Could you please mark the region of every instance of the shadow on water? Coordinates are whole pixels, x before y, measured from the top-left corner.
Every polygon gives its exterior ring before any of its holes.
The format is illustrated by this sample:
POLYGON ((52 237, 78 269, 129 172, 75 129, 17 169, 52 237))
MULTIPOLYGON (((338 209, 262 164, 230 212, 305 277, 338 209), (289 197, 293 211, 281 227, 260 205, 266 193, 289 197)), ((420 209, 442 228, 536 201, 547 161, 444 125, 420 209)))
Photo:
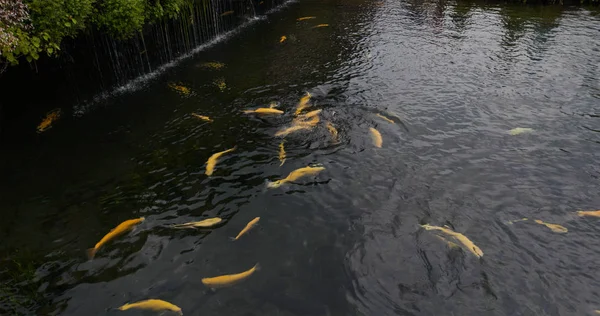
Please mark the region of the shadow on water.
POLYGON ((4 186, 0 199, 1 265, 0 312, 15 314, 64 315, 119 314, 113 309, 123 304, 149 298, 162 298, 183 308, 185 315, 586 315, 597 309, 598 284, 593 275, 599 252, 594 219, 573 216, 574 210, 598 208, 600 123, 598 116, 599 17, 585 8, 495 5, 476 2, 412 1, 353 1, 307 1, 293 3, 227 40, 185 60, 138 91, 110 98, 77 116, 64 116, 46 132, 16 139, 3 151, 0 173, 4 186), (307 91, 312 94, 310 109, 322 109, 320 125, 309 131, 294 133, 285 138, 286 162, 279 168, 277 131, 291 124, 297 102, 307 91), (423 224, 447 226, 471 239, 484 253, 482 259, 437 237, 436 233, 419 228, 423 224), (105 245, 90 262, 84 252, 122 221, 143 216, 147 219, 131 232, 105 245), (245 271, 257 263, 263 268, 242 284, 213 291, 202 285, 201 278, 245 271), (272 190, 264 185, 312 163, 326 167, 322 173, 272 190), (214 229, 174 230, 169 226, 218 216, 225 221, 214 229), (265 117, 242 114, 243 110, 267 105, 276 100, 284 115, 265 117), (506 222, 525 217, 567 226, 568 234, 558 234, 532 221, 510 224, 506 222), (220 158, 212 177, 205 176, 205 161, 213 154, 237 146, 237 150, 220 158), (261 217, 258 227, 235 242, 229 241, 254 217, 261 217), (374 148, 369 133, 371 126, 383 135, 383 148, 374 148), (338 129, 339 141, 333 141, 324 123, 329 121, 338 129), (510 136, 509 130, 519 127, 532 129, 532 133, 510 136), (190 113, 209 116, 214 122, 202 121, 190 113), (224 63, 221 69, 206 67, 207 62, 224 63), (309 15, 317 19, 296 20, 309 15))

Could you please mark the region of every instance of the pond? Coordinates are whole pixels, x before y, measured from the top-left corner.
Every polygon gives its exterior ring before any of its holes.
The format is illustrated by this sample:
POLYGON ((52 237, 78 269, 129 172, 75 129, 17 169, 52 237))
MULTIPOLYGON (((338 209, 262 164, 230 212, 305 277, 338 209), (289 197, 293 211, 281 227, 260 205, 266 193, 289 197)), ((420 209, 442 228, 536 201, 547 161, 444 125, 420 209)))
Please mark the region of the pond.
POLYGON ((148 81, 120 94, 69 110, 43 132, 16 136, 3 148, 0 169, 3 184, 0 199, 1 265, 0 312, 11 315, 138 315, 138 310, 115 310, 124 304, 156 297, 178 305, 186 315, 589 315, 600 309, 600 282, 596 276, 600 253, 600 218, 576 213, 600 209, 600 16, 595 9, 582 7, 494 5, 468 1, 307 1, 292 2, 235 32, 148 81), (123 221, 145 217, 134 229, 104 244, 90 261, 85 252, 123 221), (243 272, 259 263, 260 269, 238 284, 214 290, 201 279, 243 272), (295 112, 300 102, 307 106, 304 112, 323 110, 300 129, 282 137, 276 133, 299 123, 295 112), (269 184, 307 165, 325 169, 274 187, 269 184), (175 229, 173 225, 217 217, 223 221, 210 228, 175 229), (218 159, 212 175, 206 176, 206 162, 212 154, 233 148, 218 159), (243 113, 256 108, 269 108, 272 103, 284 114, 243 113), (261 220, 237 240, 231 241, 256 216, 261 220), (381 147, 376 143, 372 128, 381 135, 381 147), (285 149, 285 161, 280 161, 280 146, 285 149), (209 122, 192 114, 210 117, 209 122))

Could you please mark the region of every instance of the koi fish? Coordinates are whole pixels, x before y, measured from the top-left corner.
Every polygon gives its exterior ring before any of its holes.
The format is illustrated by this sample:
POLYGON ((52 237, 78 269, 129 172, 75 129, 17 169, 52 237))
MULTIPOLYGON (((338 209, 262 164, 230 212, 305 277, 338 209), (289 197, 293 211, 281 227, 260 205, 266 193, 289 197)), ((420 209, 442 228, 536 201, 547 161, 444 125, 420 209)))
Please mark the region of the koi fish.
POLYGON ((216 276, 218 277, 204 278, 202 279, 202 283, 207 286, 213 288, 220 288, 230 286, 238 283, 248 278, 257 271, 261 269, 258 263, 255 266, 248 270, 241 273, 228 275, 216 276))
POLYGON ((583 217, 583 216, 587 216, 600 217, 600 210, 595 210, 597 211, 577 211, 578 216, 583 217))
POLYGON ((506 222, 508 223, 506 224, 512 224, 516 222, 528 221, 527 220, 529 219, 527 218, 523 218, 519 219, 506 222))
POLYGON ((296 109, 295 114, 296 115, 300 114, 308 105, 308 101, 309 103, 310 99, 312 96, 311 94, 307 92, 306 95, 301 98, 298 104, 296 109))
POLYGON ((395 124, 395 122, 387 117, 381 114, 378 113, 375 115, 389 122, 390 123, 395 124))
POLYGON ((312 27, 313 29, 316 28, 327 27, 330 25, 328 24, 319 24, 317 25, 312 27))
POLYGON ((286 152, 284 148, 284 142, 282 141, 279 146, 279 159, 281 162, 280 166, 282 166, 284 163, 286 159, 286 152))
POLYGON ((278 107, 280 105, 276 102, 274 101, 270 103, 269 108, 273 109, 274 108, 278 107))
POLYGON ((192 117, 193 116, 202 120, 209 122, 213 122, 213 120, 207 116, 200 115, 195 113, 192 113, 192 117))
POLYGON ((568 231, 568 229, 563 226, 557 224, 553 224, 549 223, 539 220, 534 220, 535 223, 546 226, 554 232, 557 233, 567 233, 568 231))
POLYGON ((319 123, 320 119, 318 116, 314 116, 309 120, 294 120, 293 125, 302 126, 314 127, 315 126, 319 123))
POLYGON ((222 219, 218 217, 214 217, 216 218, 211 218, 200 221, 192 222, 190 222, 182 224, 173 225, 172 228, 180 229, 187 228, 206 228, 211 227, 223 221, 222 220, 222 219))
POLYGON ((297 21, 303 21, 307 20, 316 19, 316 16, 305 16, 307 17, 302 17, 297 19, 297 21))
POLYGON ((272 108, 257 108, 259 109, 251 110, 245 110, 244 113, 247 114, 252 114, 252 113, 265 115, 269 115, 271 114, 276 115, 280 115, 284 113, 283 111, 272 108))
POLYGON ((326 126, 330 133, 334 141, 337 141, 338 137, 338 132, 336 128, 335 128, 331 122, 327 122, 326 125, 326 126))
POLYGON ((190 89, 182 85, 178 85, 173 83, 170 83, 168 86, 172 89, 179 93, 183 95, 189 95, 190 93, 190 89))
POLYGON ((207 165, 205 174, 208 176, 212 175, 218 159, 223 155, 230 152, 234 151, 237 147, 238 146, 233 147, 233 148, 220 152, 214 154, 207 160, 206 165, 207 165))
POLYGON ((311 111, 307 113, 299 115, 298 115, 294 121, 305 120, 316 116, 320 114, 323 111, 320 109, 312 111, 311 111))
POLYGON ((280 41, 280 43, 282 43, 287 40, 287 36, 281 36, 280 41))
POLYGON ((312 126, 308 125, 293 125, 293 126, 286 128, 275 133, 275 136, 278 137, 284 137, 289 134, 300 130, 311 129, 312 126))
POLYGON ((235 238, 232 238, 234 241, 239 239, 241 236, 245 234, 250 230, 259 222, 260 218, 261 217, 257 217, 255 218, 249 222, 235 238))
POLYGON ((517 135, 525 133, 530 133, 534 131, 532 128, 522 128, 518 127, 520 128, 515 128, 510 130, 509 133, 509 134, 514 136, 517 135))
POLYGON ((223 12, 220 16, 226 16, 230 15, 234 13, 234 11, 225 11, 227 12, 223 12))
POLYGON ((61 113, 61 109, 59 108, 60 109, 55 109, 49 112, 39 125, 37 127, 37 132, 40 133, 45 131, 52 127, 53 122, 54 122, 60 118, 61 113))
POLYGON ((277 188, 286 183, 295 181, 303 177, 307 176, 316 175, 326 169, 323 167, 312 167, 308 166, 310 167, 305 167, 297 169, 291 172, 286 178, 282 179, 272 182, 267 182, 267 188, 277 188))
POLYGON ((483 253, 479 247, 475 245, 472 241, 462 234, 445 227, 434 226, 427 224, 420 226, 428 230, 438 230, 454 238, 458 241, 477 257, 482 257, 483 253))
POLYGON ((155 311, 170 311, 178 313, 179 315, 183 315, 182 309, 175 305, 165 301, 158 299, 150 299, 146 300, 133 303, 128 303, 116 309, 124 311, 131 309, 139 309, 155 311))
POLYGON ((218 78, 214 80, 213 83, 221 92, 224 92, 226 90, 227 86, 224 78, 218 78))
POLYGON ((87 250, 87 254, 89 259, 93 259, 97 251, 104 245, 111 240, 133 229, 137 225, 144 221, 146 219, 143 217, 139 217, 141 218, 127 220, 123 222, 114 228, 101 239, 94 247, 87 250))
POLYGON ((206 68, 210 68, 213 69, 218 70, 225 67, 225 64, 220 62, 205 62, 200 65, 200 67, 206 68))
POLYGON ((370 130, 372 140, 375 147, 380 148, 382 147, 382 137, 379 131, 374 128, 371 127, 370 130))

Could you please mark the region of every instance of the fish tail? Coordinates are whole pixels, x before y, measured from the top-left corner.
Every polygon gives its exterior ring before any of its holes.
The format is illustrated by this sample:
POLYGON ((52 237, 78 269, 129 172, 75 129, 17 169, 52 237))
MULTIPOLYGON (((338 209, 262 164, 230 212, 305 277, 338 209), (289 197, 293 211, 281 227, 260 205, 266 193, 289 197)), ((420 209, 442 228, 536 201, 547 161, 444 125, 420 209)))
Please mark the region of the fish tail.
POLYGON ((286 159, 283 159, 280 164, 280 167, 285 163, 286 159))
POLYGON ((258 263, 256 263, 254 267, 255 272, 256 271, 260 271, 262 269, 260 264, 258 263))
POLYGON ((97 251, 97 248, 90 248, 86 250, 86 254, 87 254, 89 260, 95 259, 94 258, 97 251))
POLYGON ((229 237, 230 241, 236 241, 237 239, 237 237, 229 237))
POLYGON ((273 182, 267 181, 266 186, 268 188, 277 188, 281 186, 281 181, 277 180, 279 181, 275 181, 273 182))
POLYGON ((248 114, 254 113, 254 110, 244 110, 243 113, 248 114))

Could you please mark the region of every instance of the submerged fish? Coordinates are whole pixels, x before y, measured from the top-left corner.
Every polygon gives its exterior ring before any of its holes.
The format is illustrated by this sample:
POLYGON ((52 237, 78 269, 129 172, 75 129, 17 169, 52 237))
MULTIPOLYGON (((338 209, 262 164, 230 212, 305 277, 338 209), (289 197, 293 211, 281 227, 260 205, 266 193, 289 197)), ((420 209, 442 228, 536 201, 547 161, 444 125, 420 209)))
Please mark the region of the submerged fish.
POLYGON ((382 137, 379 131, 374 128, 371 127, 370 130, 371 137, 373 142, 374 146, 380 148, 382 147, 382 137))
POLYGON ((146 300, 133 303, 127 303, 117 309, 123 311, 131 309, 139 309, 155 311, 170 311, 178 313, 179 315, 183 315, 182 309, 175 305, 165 301, 158 299, 150 299, 146 300))
POLYGON ((274 108, 279 107, 279 104, 276 102, 274 101, 269 104, 269 108, 273 109, 274 108))
POLYGON ((222 92, 226 90, 227 86, 224 78, 218 78, 213 81, 213 84, 222 92))
POLYGON ((272 115, 280 115, 284 113, 284 111, 279 110, 269 107, 271 108, 259 108, 252 110, 244 110, 245 115, 246 114, 250 114, 255 113, 253 114, 272 115))
POLYGON ((218 159, 223 155, 230 152, 234 151, 237 147, 238 146, 233 147, 233 148, 220 152, 214 154, 210 157, 209 158, 206 163, 206 170, 205 174, 208 176, 212 175, 218 159))
POLYGON ((40 133, 45 131, 52 127, 52 125, 55 121, 59 119, 61 114, 61 109, 59 108, 60 109, 55 109, 47 113, 47 115, 37 127, 37 132, 40 133))
POLYGON ((378 113, 375 115, 389 122, 390 123, 395 124, 395 122, 387 117, 381 114, 378 113))
POLYGON ((483 253, 479 247, 475 245, 472 241, 462 234, 454 231, 446 227, 433 226, 428 224, 420 225, 427 230, 438 230, 454 238, 462 244, 465 248, 478 257, 482 257, 483 253))
POLYGON ((217 70, 221 69, 225 67, 225 64, 220 62, 206 62, 199 65, 204 68, 208 68, 217 70))
POLYGON ((310 120, 295 120, 293 121, 293 125, 302 126, 313 127, 317 125, 319 123, 320 119, 318 116, 312 116, 310 120))
POLYGON ((567 233, 568 231, 568 229, 563 226, 557 224, 553 224, 549 223, 539 220, 534 220, 535 223, 546 226, 554 232, 557 233, 567 233))
POLYGON ((222 219, 218 217, 214 217, 216 218, 211 218, 200 221, 192 222, 190 222, 182 224, 173 225, 172 228, 178 228, 176 229, 187 228, 206 228, 211 227, 223 221, 222 220, 222 219))
POLYGON ((259 222, 260 218, 261 217, 257 217, 255 218, 249 222, 235 238, 231 238, 234 240, 238 240, 241 236, 245 234, 251 229, 259 222))
POLYGON ((316 16, 308 16, 304 17, 301 17, 296 20, 298 21, 303 21, 312 19, 316 19, 316 16))
POLYGON ((213 122, 213 120, 207 116, 200 115, 195 113, 192 113, 192 117, 193 116, 202 120, 209 122, 213 122))
POLYGON ((517 135, 525 133, 529 133, 535 131, 531 128, 522 128, 518 127, 520 128, 515 128, 510 130, 509 133, 511 135, 517 135))
POLYGON ((331 122, 327 122, 326 125, 326 126, 330 133, 334 141, 337 141, 338 139, 338 132, 336 128, 335 128, 331 122))
POLYGON ((583 217, 583 216, 587 216, 600 217, 600 210, 595 210, 597 211, 577 211, 578 216, 583 217))
POLYGON ((286 152, 284 148, 284 142, 282 141, 279 146, 279 159, 281 163, 280 165, 281 167, 284 163, 286 159, 286 152))
POLYGON ((527 218, 523 218, 519 219, 506 222, 509 224, 512 224, 518 222, 526 221, 529 219, 527 218))
POLYGON ((218 277, 204 278, 202 279, 202 283, 209 287, 214 288, 218 288, 230 286, 238 283, 246 279, 252 275, 252 274, 260 269, 258 262, 255 266, 248 270, 241 273, 228 275, 216 276, 218 277))
POLYGON ((179 84, 170 83, 168 86, 172 89, 179 93, 183 95, 189 95, 190 93, 190 89, 180 84, 178 85, 179 84))
POLYGON ((298 104, 296 109, 295 114, 296 115, 300 114, 308 105, 309 101, 312 96, 311 94, 307 92, 306 95, 301 98, 298 104))
POLYGON ((304 114, 297 115, 296 119, 293 120, 295 121, 305 120, 311 118, 312 118, 320 114, 323 111, 320 109, 316 110, 314 110, 304 114))
POLYGON ((302 130, 307 130, 312 128, 312 126, 308 125, 293 125, 293 126, 280 130, 274 134, 278 137, 283 137, 291 133, 302 130))
POLYGON ((287 40, 287 36, 281 36, 280 41, 280 43, 282 43, 287 40))
POLYGON ((97 251, 104 245, 111 240, 133 229, 137 225, 144 221, 145 217, 139 217, 141 218, 127 220, 123 222, 114 228, 101 239, 94 247, 87 250, 87 254, 89 259, 93 259, 97 251))
POLYGON ((227 12, 223 12, 221 15, 221 16, 225 16, 230 15, 234 13, 234 11, 225 11, 227 12))
POLYGON ((316 175, 326 169, 323 167, 312 167, 308 167, 300 168, 293 171, 285 178, 272 182, 267 182, 267 188, 277 188, 286 183, 295 181, 303 177, 308 176, 316 175))
POLYGON ((316 28, 327 27, 330 25, 328 24, 319 24, 317 25, 312 27, 312 28, 316 28))
POLYGON ((437 238, 443 241, 451 248, 459 248, 461 247, 457 244, 441 236, 437 235, 435 235, 437 238))

